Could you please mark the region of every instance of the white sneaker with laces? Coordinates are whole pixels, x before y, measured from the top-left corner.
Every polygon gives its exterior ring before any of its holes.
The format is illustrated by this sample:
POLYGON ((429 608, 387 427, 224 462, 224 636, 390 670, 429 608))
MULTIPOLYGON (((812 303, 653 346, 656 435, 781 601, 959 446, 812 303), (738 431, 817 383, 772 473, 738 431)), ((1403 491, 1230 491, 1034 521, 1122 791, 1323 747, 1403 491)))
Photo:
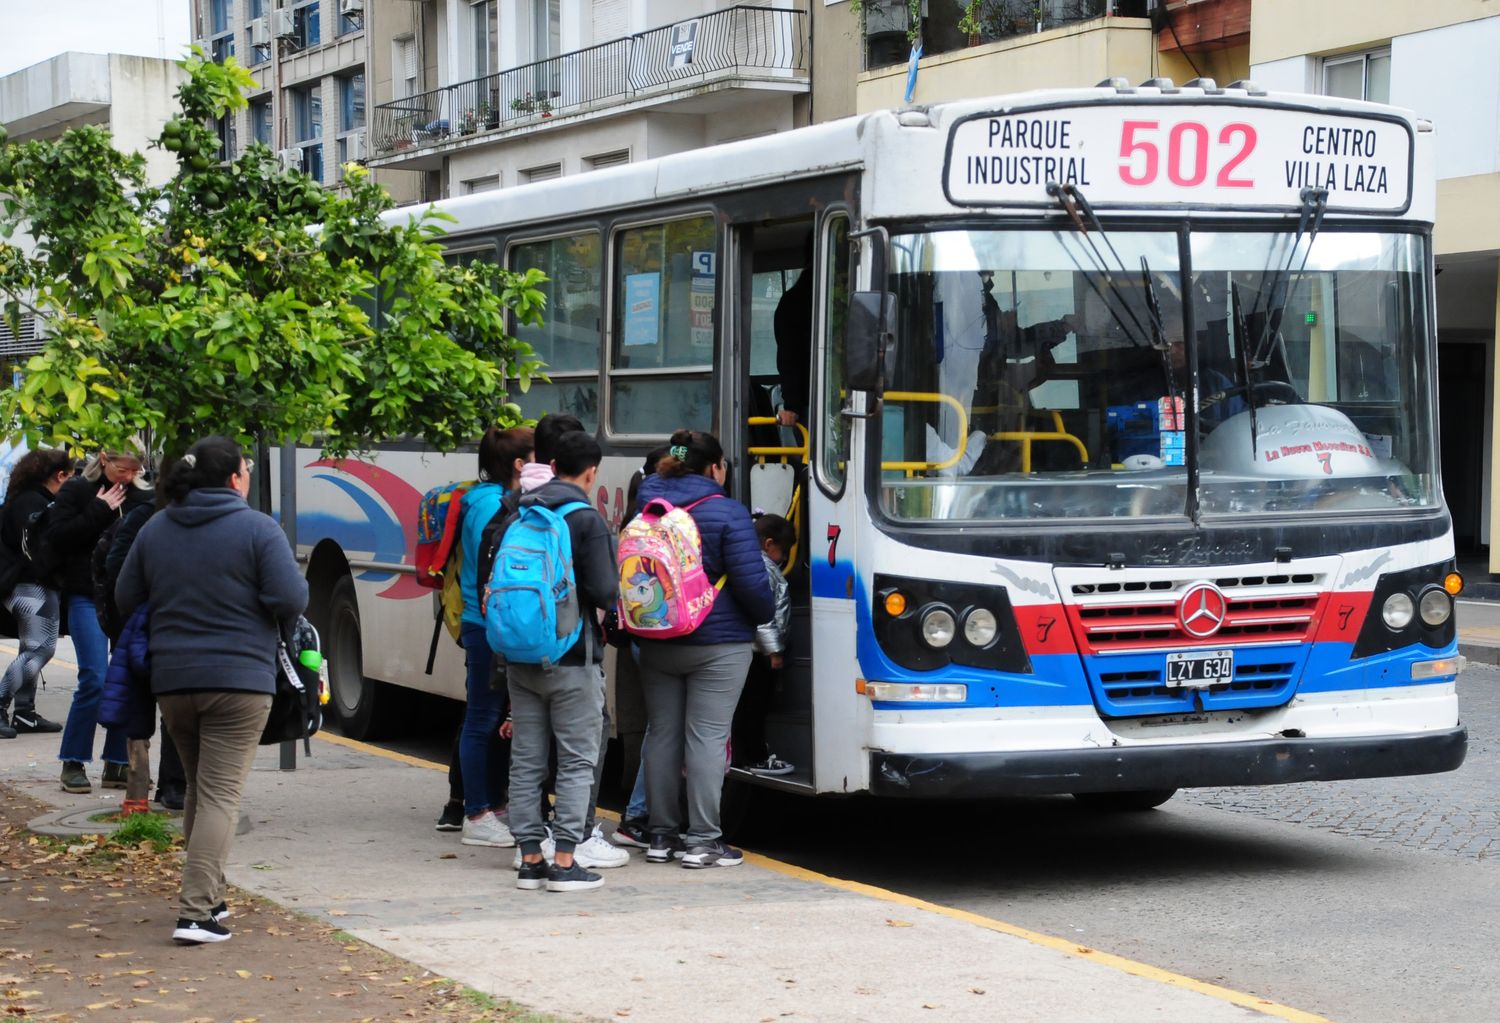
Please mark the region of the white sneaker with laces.
POLYGON ((629 863, 630 856, 628 851, 611 843, 604 838, 601 827, 596 825, 590 837, 575 847, 575 859, 582 867, 595 869, 620 867, 629 863))
MULTIPOLYGON (((555 856, 555 844, 550 827, 547 829, 547 836, 541 843, 544 860, 548 863, 553 863, 555 856)), ((522 855, 518 846, 511 865, 512 870, 519 871, 522 863, 522 855)))
POLYGON ((515 839, 506 825, 492 813, 488 812, 477 818, 465 818, 463 823, 461 843, 465 845, 498 848, 506 848, 515 846, 515 839))

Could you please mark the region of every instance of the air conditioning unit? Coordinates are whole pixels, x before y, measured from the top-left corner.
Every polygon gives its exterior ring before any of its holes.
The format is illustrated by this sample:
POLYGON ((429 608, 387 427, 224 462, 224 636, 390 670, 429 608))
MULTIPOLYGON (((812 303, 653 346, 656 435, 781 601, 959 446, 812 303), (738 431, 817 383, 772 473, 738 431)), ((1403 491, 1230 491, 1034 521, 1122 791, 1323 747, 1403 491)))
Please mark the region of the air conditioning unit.
POLYGON ((293 38, 297 35, 293 10, 289 8, 277 8, 270 13, 272 29, 274 36, 279 39, 293 38))
POLYGON ((349 136, 347 148, 347 160, 354 162, 363 162, 366 158, 367 135, 365 131, 361 130, 349 136))
POLYGON ((363 14, 364 6, 364 0, 340 0, 339 9, 341 14, 347 16, 355 16, 363 14))
POLYGON ((269 45, 271 40, 269 20, 266 15, 249 21, 249 32, 251 45, 256 47, 269 45))
POLYGON ((291 147, 278 151, 277 156, 278 162, 283 169, 293 169, 300 170, 303 166, 303 149, 299 147, 291 147))

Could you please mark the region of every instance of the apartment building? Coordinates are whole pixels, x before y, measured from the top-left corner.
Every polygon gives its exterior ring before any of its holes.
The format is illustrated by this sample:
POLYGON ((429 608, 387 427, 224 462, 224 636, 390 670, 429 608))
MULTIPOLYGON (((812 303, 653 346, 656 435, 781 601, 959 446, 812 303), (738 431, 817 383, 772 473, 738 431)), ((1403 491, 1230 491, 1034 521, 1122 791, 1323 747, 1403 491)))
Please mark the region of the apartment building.
MULTIPOLYGON (((330 186, 338 184, 344 163, 366 159, 371 26, 385 13, 398 25, 412 3, 402 0, 259 0, 190 0, 195 39, 209 57, 220 62, 233 55, 252 72, 257 84, 245 111, 223 120, 218 126, 224 156, 232 157, 252 140, 276 149, 285 162, 330 186)), ((421 199, 420 183, 405 175, 377 176, 400 202, 421 199)))
MULTIPOLYGON (((382 66, 374 73, 379 92, 371 113, 366 156, 370 167, 419 179, 422 195, 457 195, 520 184, 778 131, 811 122, 811 28, 807 2, 730 3, 695 0, 432 0, 412 4, 400 31, 372 45, 382 66)), ((385 0, 379 8, 400 7, 410 0, 385 0)))

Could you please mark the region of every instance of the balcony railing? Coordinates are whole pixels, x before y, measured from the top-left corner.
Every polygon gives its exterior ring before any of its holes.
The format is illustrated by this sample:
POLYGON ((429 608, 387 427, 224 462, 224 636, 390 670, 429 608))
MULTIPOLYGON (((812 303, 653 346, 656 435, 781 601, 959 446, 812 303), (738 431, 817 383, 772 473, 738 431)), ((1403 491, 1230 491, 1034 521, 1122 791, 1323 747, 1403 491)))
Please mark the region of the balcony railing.
POLYGON ((375 156, 389 156, 404 150, 425 148, 492 130, 508 129, 557 116, 572 114, 733 77, 805 79, 810 55, 804 12, 780 8, 738 6, 469 81, 406 97, 374 108, 372 126, 375 156))

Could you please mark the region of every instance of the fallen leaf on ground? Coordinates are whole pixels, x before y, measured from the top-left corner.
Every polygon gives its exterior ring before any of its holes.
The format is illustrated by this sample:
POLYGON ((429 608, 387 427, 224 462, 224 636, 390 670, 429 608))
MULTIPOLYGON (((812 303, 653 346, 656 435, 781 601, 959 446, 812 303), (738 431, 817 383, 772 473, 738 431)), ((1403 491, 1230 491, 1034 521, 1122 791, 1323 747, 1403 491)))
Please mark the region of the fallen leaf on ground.
POLYGON ((891 927, 911 927, 915 925, 911 922, 897 919, 887 919, 886 924, 891 927))

